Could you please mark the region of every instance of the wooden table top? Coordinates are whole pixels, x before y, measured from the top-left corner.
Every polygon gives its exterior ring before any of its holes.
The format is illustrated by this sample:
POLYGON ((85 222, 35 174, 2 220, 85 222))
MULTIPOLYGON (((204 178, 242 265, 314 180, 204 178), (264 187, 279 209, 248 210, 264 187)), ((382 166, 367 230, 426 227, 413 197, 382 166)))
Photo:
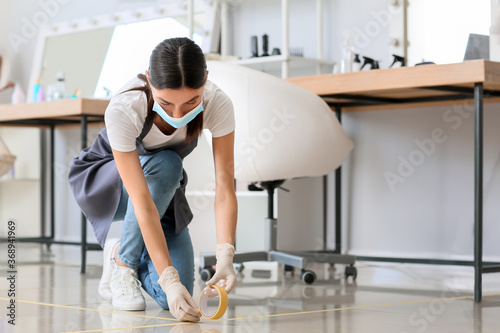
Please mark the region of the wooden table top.
POLYGON ((423 103, 431 105, 453 104, 452 98, 468 94, 471 99, 475 83, 483 83, 485 97, 485 101, 500 102, 500 63, 486 60, 473 60, 455 64, 429 65, 384 69, 338 74, 328 74, 290 78, 286 80, 321 96, 331 104, 345 105, 347 110, 365 110, 398 107, 411 107, 423 103), (371 100, 378 102, 373 105, 359 106, 348 106, 355 100, 371 100), (451 101, 437 101, 443 97, 449 97, 451 101))
POLYGON ((83 115, 89 116, 89 121, 94 122, 98 121, 102 122, 105 111, 110 100, 86 98, 76 98, 74 99, 68 99, 30 103, 11 105, 13 104, 6 104, 0 105, 0 124, 5 125, 30 125, 39 126, 54 124, 58 125, 79 123, 83 115))

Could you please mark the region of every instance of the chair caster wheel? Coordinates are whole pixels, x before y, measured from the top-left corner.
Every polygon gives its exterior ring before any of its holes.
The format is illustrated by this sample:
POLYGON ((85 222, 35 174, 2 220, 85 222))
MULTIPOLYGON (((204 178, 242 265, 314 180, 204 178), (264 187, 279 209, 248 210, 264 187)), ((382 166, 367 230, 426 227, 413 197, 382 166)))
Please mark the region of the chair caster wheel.
POLYGON ((200 269, 200 277, 203 282, 207 282, 208 281, 215 275, 215 271, 213 268, 209 267, 204 267, 206 268, 200 269))
POLYGON ((353 266, 347 266, 345 269, 345 278, 348 279, 350 275, 351 276, 352 276, 353 281, 356 281, 357 275, 357 268, 353 266))
POLYGON ((307 284, 312 284, 316 279, 316 275, 313 271, 307 270, 302 270, 301 275, 300 277, 303 282, 307 284))
POLYGON ((284 275, 288 273, 290 273, 291 276, 294 276, 295 268, 294 266, 286 265, 287 264, 283 265, 283 271, 284 275))

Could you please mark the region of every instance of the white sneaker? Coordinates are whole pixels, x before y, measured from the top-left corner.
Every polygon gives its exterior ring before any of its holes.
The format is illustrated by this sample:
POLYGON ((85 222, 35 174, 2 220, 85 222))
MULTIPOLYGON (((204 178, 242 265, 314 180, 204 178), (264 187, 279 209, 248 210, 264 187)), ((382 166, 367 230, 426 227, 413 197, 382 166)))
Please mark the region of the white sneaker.
POLYGON ((99 283, 98 290, 99 295, 105 300, 110 301, 112 298, 112 294, 110 288, 110 282, 112 274, 116 267, 117 266, 114 257, 115 252, 120 243, 120 239, 116 238, 113 238, 106 240, 105 245, 103 251, 103 270, 101 278, 99 283))
POLYGON ((146 304, 140 289, 141 283, 138 279, 137 271, 133 268, 121 266, 117 266, 112 275, 110 282, 110 287, 112 295, 112 303, 115 309, 129 311, 140 311, 145 310, 146 304))

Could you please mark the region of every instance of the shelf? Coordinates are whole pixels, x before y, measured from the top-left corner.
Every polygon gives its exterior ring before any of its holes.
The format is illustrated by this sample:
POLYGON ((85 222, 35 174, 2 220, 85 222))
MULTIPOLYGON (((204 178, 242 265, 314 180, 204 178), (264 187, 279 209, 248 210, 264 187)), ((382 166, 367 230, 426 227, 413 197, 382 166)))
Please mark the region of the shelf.
MULTIPOLYGON (((315 69, 317 74, 332 73, 335 62, 322 59, 323 55, 323 16, 324 12, 323 7, 323 0, 316 0, 316 39, 317 43, 316 48, 316 58, 307 58, 294 56, 290 56, 289 38, 290 28, 289 15, 289 5, 290 0, 281 0, 281 49, 284 54, 280 55, 273 55, 262 57, 250 58, 227 62, 248 67, 265 72, 280 72, 281 78, 285 79, 290 77, 290 70, 299 69, 315 69), (328 70, 323 68, 329 66, 328 70)), ((226 8, 221 11, 221 55, 227 56, 229 32, 228 26, 229 22, 227 4, 226 8)), ((300 76, 308 75, 301 73, 300 76)))
POLYGON ((257 69, 261 70, 265 69, 268 70, 281 70, 281 66, 283 62, 288 62, 291 69, 301 68, 305 68, 310 67, 314 65, 322 65, 334 67, 335 62, 321 59, 281 55, 275 55, 273 56, 269 56, 252 58, 242 59, 234 61, 230 61, 230 63, 246 66, 257 69))

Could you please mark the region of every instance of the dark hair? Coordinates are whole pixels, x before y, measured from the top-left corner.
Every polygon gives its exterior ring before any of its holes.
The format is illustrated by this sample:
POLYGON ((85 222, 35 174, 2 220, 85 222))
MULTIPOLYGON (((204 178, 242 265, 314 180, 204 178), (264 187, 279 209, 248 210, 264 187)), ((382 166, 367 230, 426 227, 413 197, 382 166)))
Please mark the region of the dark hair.
POLYGON ((149 66, 149 78, 152 86, 158 89, 178 89, 184 87, 195 89, 202 87, 205 81, 207 67, 205 57, 201 48, 188 38, 173 38, 165 40, 158 44, 151 54, 149 66))
MULTIPOLYGON (((182 37, 166 39, 156 46, 151 55, 149 66, 149 79, 152 86, 157 89, 179 89, 185 87, 193 89, 197 89, 202 87, 206 80, 207 65, 204 54, 200 47, 188 38, 182 37)), ((203 112, 187 124, 187 134, 186 138, 188 141, 200 135, 203 128, 203 112)))
MULTIPOLYGON (((163 41, 154 49, 150 58, 149 77, 152 86, 158 89, 178 89, 185 87, 196 89, 201 88, 205 82, 207 67, 205 57, 200 47, 191 40, 187 38, 171 38, 163 41)), ((146 75, 142 74, 136 76, 147 84, 144 86, 132 88, 126 91, 142 91, 146 94, 147 100, 147 115, 146 122, 154 122, 154 115, 152 110, 154 102, 152 91, 149 85, 146 75)), ((187 125, 187 129, 186 142, 198 137, 203 129, 203 111, 191 121, 187 125)))

